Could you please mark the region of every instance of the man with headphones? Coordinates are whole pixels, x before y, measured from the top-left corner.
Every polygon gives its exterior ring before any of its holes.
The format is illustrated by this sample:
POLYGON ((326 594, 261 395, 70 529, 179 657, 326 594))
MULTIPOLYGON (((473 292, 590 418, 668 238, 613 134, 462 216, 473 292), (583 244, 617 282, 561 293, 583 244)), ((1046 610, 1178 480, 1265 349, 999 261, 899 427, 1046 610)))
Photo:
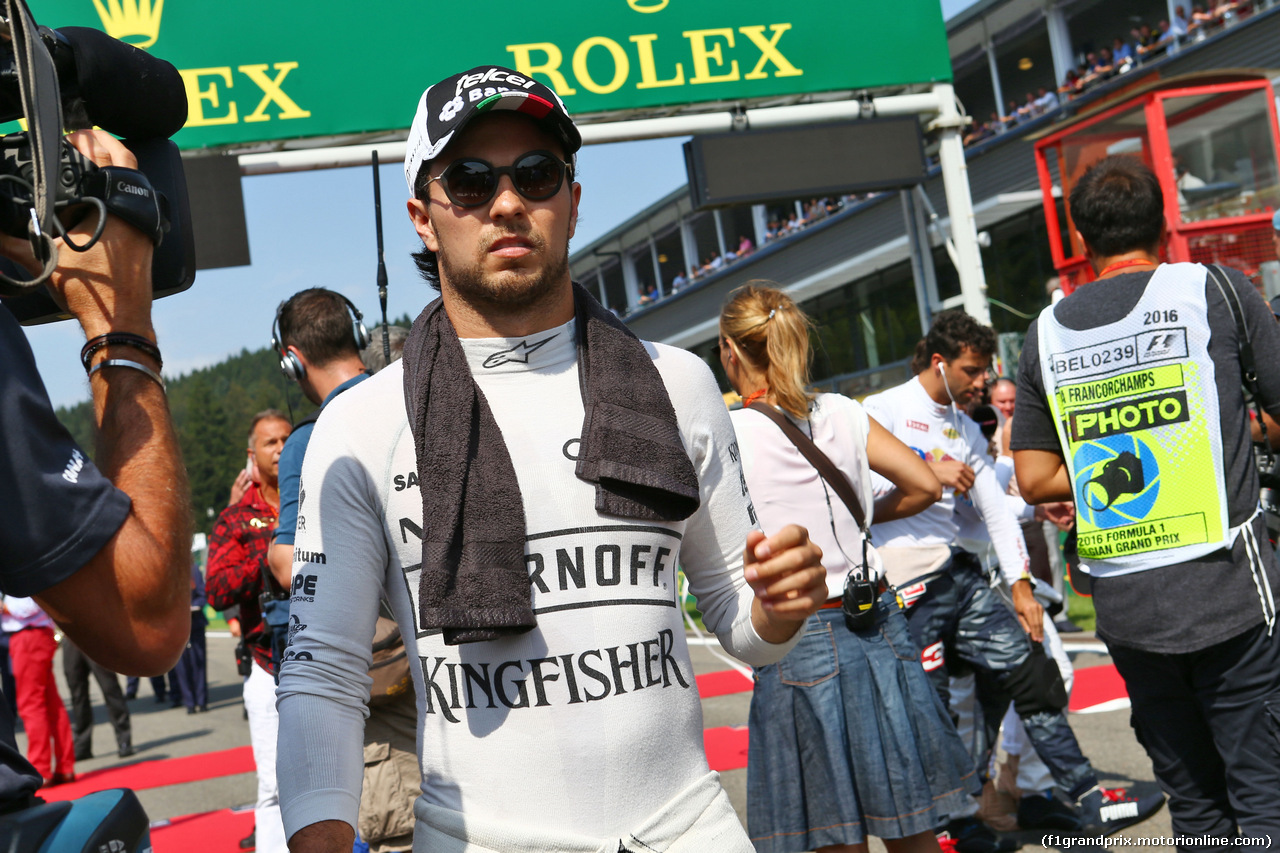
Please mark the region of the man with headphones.
MULTIPOLYGON (((367 378, 372 372, 365 367, 360 352, 373 351, 382 354, 381 345, 370 349, 371 336, 363 324, 361 312, 345 297, 320 287, 301 291, 279 306, 273 328, 272 348, 280 355, 282 373, 299 385, 306 397, 321 408, 298 423, 282 453, 280 463, 280 519, 268 557, 273 574, 283 588, 291 589, 295 532, 305 529, 305 517, 299 515, 302 465, 315 423, 328 401, 367 378)), ((368 785, 362 793, 360 815, 362 837, 374 853, 408 849, 412 843, 412 791, 418 774, 416 750, 403 748, 407 742, 411 748, 416 732, 416 705, 412 690, 395 703, 372 708, 366 724, 366 758, 366 777, 385 781, 397 775, 406 778, 409 784, 385 785, 390 790, 373 790, 368 785)), ((306 595, 305 583, 299 593, 306 595)))
MULTIPOLYGON (((301 467, 314 422, 327 401, 366 377, 358 351, 370 341, 359 311, 346 297, 325 288, 311 288, 295 294, 278 307, 272 328, 272 348, 279 355, 282 374, 299 385, 305 396, 322 409, 301 420, 290 433, 287 421, 278 432, 289 438, 279 448, 275 474, 278 506, 274 534, 266 553, 266 564, 280 589, 290 591, 294 534, 306 521, 299 516, 301 467)), ((246 685, 247 709, 259 772, 259 792, 254 833, 241 842, 241 849, 255 848, 261 853, 288 853, 279 815, 274 762, 277 726, 272 678, 279 661, 271 660, 270 642, 255 648, 255 662, 246 685)), ((265 580, 252 579, 253 589, 246 593, 242 585, 235 590, 241 597, 232 602, 231 591, 221 592, 225 577, 233 573, 221 571, 223 561, 210 559, 209 588, 211 599, 219 598, 224 605, 247 603, 240 598, 249 595, 247 613, 258 613, 258 594, 268 586, 265 580)))
POLYGON ((370 343, 370 336, 362 321, 362 314, 346 296, 323 288, 310 288, 294 295, 280 305, 273 323, 272 348, 278 353, 283 374, 298 384, 305 396, 321 408, 296 424, 281 454, 279 466, 280 509, 278 522, 268 559, 273 576, 283 588, 290 589, 295 532, 306 523, 299 515, 301 469, 307 446, 316 420, 328 401, 368 377, 359 353, 370 343))

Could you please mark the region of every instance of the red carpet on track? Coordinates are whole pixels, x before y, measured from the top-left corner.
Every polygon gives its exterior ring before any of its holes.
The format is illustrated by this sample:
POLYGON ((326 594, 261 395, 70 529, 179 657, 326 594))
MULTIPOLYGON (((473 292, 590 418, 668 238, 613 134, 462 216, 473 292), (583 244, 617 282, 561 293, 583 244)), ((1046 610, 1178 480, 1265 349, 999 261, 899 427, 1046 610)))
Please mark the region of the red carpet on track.
POLYGON ((744 726, 724 726, 704 730, 704 744, 710 769, 721 772, 747 767, 748 738, 748 728, 744 726))
POLYGON ((89 772, 78 776, 75 782, 41 790, 39 795, 50 802, 74 799, 92 792, 117 788, 129 788, 135 791, 255 771, 251 747, 244 746, 227 750, 177 758, 146 761, 89 772))
POLYGON ((702 699, 745 692, 750 692, 753 688, 753 682, 751 678, 733 669, 725 671, 713 672, 696 676, 696 680, 699 694, 702 699))
POLYGON ((1108 664, 1098 666, 1076 669, 1070 699, 1069 710, 1077 713, 1086 711, 1097 706, 1127 698, 1127 691, 1122 678, 1114 666, 1108 664))
MULTIPOLYGON (((42 790, 40 795, 50 801, 73 799, 95 791, 117 788, 148 789, 249 772, 255 769, 251 748, 244 746, 228 750, 178 758, 145 761, 86 773, 72 783, 42 790)), ((223 810, 178 817, 152 828, 152 839, 155 853, 181 853, 198 850, 235 850, 237 841, 247 835, 253 824, 253 810, 238 812, 223 810)), ((1123 681, 1112 664, 1076 669, 1070 704, 1071 712, 1082 712, 1127 698, 1123 681)), ((746 768, 749 732, 746 726, 724 726, 704 729, 704 744, 710 768, 719 772, 746 768)), ((733 669, 697 676, 697 684, 702 699, 752 691, 752 680, 733 669)))
POLYGON ((173 818, 165 824, 151 828, 151 837, 154 853, 194 853, 198 851, 238 851, 238 841, 248 835, 254 824, 254 814, 252 810, 237 812, 224 809, 218 811, 173 818))
MULTIPOLYGON (((1080 712, 1110 702, 1128 697, 1123 681, 1112 664, 1076 669, 1070 704, 1071 712, 1080 712)), ((746 726, 709 728, 704 731, 704 744, 710 768, 721 772, 747 767, 748 731, 746 726)), ((699 692, 704 698, 751 690, 751 682, 734 670, 698 676, 699 692)))

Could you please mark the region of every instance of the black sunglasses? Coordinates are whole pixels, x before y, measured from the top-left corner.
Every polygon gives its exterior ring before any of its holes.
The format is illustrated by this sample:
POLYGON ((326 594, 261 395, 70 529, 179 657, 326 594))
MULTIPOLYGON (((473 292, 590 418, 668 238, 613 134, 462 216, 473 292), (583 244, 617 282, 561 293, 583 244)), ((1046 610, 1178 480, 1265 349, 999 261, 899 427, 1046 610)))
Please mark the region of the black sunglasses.
POLYGON ((573 167, 547 150, 535 150, 522 155, 511 166, 497 167, 486 161, 476 158, 455 159, 439 176, 428 179, 427 184, 439 180, 450 202, 460 207, 469 208, 486 204, 495 196, 502 175, 508 175, 517 192, 526 199, 537 201, 549 199, 559 192, 567 172, 572 180, 573 167))

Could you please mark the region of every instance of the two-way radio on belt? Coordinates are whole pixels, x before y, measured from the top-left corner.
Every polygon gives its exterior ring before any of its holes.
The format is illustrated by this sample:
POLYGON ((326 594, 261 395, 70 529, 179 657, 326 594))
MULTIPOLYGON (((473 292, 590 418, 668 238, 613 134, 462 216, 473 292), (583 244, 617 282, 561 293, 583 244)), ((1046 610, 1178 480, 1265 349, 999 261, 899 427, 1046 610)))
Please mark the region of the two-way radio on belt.
POLYGON ((382 340, 385 362, 388 366, 391 362, 391 354, 387 310, 388 290, 387 292, 388 279, 385 265, 381 208, 381 202, 378 152, 375 149, 372 153, 372 162, 377 252, 377 284, 382 316, 382 340))

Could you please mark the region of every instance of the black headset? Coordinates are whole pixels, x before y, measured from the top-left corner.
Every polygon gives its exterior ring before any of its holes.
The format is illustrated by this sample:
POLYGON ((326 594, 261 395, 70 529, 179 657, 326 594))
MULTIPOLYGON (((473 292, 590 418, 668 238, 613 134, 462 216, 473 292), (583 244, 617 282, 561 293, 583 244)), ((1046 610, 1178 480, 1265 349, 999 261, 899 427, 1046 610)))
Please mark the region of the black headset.
MULTIPOLYGON (((273 321, 271 347, 280 357, 280 368, 285 377, 297 383, 306 375, 306 367, 298 357, 284 346, 278 329, 279 315, 289 300, 279 304, 273 321)), ((358 351, 368 346, 372 337, 363 323, 362 314, 347 297, 339 293, 328 291, 342 300, 348 308, 352 318, 352 335, 358 351)))

